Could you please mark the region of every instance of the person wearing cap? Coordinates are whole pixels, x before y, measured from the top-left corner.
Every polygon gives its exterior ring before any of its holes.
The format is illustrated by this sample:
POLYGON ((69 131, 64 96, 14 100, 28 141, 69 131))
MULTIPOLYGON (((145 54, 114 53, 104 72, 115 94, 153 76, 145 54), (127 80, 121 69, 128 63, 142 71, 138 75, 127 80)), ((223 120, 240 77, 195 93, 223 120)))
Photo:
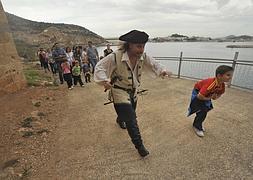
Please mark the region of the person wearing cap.
POLYGON ((105 57, 100 61, 98 63, 95 68, 94 79, 98 84, 103 85, 106 90, 110 89, 109 93, 111 96, 117 116, 118 116, 116 120, 119 125, 122 129, 127 129, 128 133, 140 156, 144 157, 149 154, 143 143, 140 132, 137 122, 136 112, 137 98, 137 90, 140 85, 142 72, 144 67, 148 68, 153 71, 158 75, 164 76, 167 75, 172 75, 166 68, 150 57, 144 53, 144 48, 149 36, 144 32, 133 30, 119 37, 119 40, 124 41, 122 45, 119 49, 105 57))

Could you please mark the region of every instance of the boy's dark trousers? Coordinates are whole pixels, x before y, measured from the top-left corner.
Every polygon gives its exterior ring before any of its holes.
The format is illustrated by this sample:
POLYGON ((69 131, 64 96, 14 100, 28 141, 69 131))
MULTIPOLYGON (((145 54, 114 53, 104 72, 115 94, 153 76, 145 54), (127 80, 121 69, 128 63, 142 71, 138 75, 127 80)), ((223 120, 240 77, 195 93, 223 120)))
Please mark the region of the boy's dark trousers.
POLYGON ((202 110, 196 113, 196 115, 195 120, 194 118, 193 126, 199 130, 204 130, 202 128, 202 124, 204 121, 207 115, 207 111, 203 110, 202 110))
POLYGON ((190 105, 190 106, 192 113, 196 113, 196 116, 193 123, 193 126, 199 130, 203 130, 202 128, 202 124, 204 121, 207 115, 207 112, 211 110, 213 107, 212 103, 211 102, 210 100, 210 105, 206 106, 207 101, 199 100, 196 96, 192 101, 190 105))
POLYGON ((81 86, 83 85, 82 79, 81 81, 81 76, 79 75, 80 76, 75 76, 73 75, 74 82, 74 86, 75 84, 76 86, 78 81, 81 86))
POLYGON ((73 85, 72 82, 72 77, 71 73, 66 73, 68 74, 63 74, 63 77, 66 82, 67 82, 68 88, 69 88, 73 85))
POLYGON ((135 101, 131 98, 131 104, 123 103, 118 104, 114 104, 114 107, 117 113, 118 117, 118 119, 125 122, 126 124, 127 130, 130 137, 133 143, 137 149, 143 146, 142 141, 142 140, 137 122, 135 109, 136 109, 137 102, 135 101))
POLYGON ((91 82, 90 79, 90 74, 86 73, 88 74, 85 74, 85 81, 86 83, 91 82))

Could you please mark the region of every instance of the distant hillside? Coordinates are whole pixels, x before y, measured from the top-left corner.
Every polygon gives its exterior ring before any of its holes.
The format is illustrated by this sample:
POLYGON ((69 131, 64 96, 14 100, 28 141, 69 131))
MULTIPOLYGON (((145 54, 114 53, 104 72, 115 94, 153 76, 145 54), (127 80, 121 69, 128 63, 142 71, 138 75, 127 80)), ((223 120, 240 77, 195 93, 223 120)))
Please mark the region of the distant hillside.
POLYGON ((242 35, 234 36, 236 35, 231 35, 224 37, 215 38, 207 37, 193 36, 189 37, 185 35, 181 35, 176 33, 169 36, 163 37, 156 37, 152 39, 149 40, 152 42, 176 42, 180 41, 187 42, 199 42, 203 41, 214 42, 253 42, 253 36, 247 35, 242 35))
POLYGON ((6 14, 9 24, 19 55, 26 58, 31 59, 35 59, 35 53, 39 47, 50 48, 56 42, 60 42, 64 46, 72 46, 77 44, 82 45, 86 45, 89 40, 93 41, 95 45, 96 44, 102 43, 106 41, 104 38, 85 28, 80 26, 67 24, 60 24, 39 22, 28 20, 14 15, 6 12, 6 14))
POLYGON ((245 35, 241 35, 237 36, 233 35, 228 35, 230 36, 226 36, 225 39, 227 39, 237 41, 252 41, 253 40, 253 36, 245 35))

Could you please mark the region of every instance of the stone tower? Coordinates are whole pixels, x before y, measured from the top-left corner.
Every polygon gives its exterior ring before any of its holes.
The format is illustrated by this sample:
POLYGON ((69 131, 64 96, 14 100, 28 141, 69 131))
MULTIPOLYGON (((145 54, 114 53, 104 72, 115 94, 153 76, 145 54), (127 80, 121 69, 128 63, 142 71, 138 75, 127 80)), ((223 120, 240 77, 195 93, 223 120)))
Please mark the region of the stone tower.
POLYGON ((0 96, 4 94, 14 92, 19 90, 25 87, 26 83, 24 75, 22 71, 22 66, 20 58, 17 53, 15 45, 9 28, 7 19, 1 2, 0 0, 0 96))

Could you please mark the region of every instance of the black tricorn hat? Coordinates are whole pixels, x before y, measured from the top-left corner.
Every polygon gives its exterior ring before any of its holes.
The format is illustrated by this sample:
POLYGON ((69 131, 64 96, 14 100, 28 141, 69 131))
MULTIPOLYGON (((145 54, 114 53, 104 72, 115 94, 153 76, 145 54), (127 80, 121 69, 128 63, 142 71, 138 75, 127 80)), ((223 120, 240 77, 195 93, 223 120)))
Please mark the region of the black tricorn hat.
POLYGON ((135 30, 133 30, 119 37, 119 40, 124 41, 131 43, 138 43, 143 44, 147 42, 148 40, 149 35, 146 33, 141 31, 135 30))

